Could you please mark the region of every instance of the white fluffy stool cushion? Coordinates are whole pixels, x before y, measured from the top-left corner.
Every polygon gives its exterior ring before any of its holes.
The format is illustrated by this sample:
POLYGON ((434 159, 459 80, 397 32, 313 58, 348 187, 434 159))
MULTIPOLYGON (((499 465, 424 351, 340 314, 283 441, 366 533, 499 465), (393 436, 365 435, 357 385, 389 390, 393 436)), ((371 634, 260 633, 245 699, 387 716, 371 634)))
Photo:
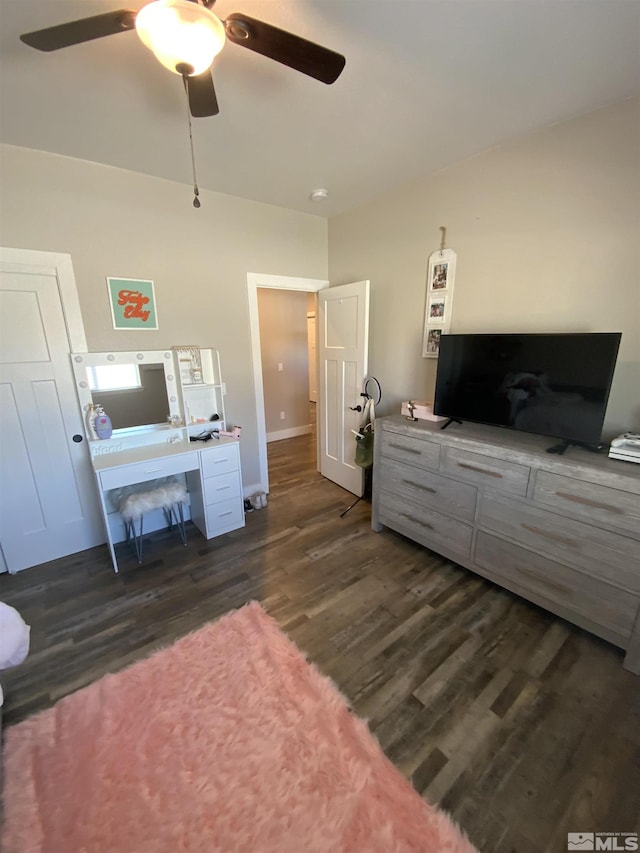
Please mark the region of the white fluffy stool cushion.
POLYGON ((170 509, 176 502, 187 503, 187 492, 184 485, 176 481, 164 483, 146 491, 140 491, 127 496, 120 502, 120 513, 125 521, 134 521, 139 519, 145 512, 162 508, 170 509))

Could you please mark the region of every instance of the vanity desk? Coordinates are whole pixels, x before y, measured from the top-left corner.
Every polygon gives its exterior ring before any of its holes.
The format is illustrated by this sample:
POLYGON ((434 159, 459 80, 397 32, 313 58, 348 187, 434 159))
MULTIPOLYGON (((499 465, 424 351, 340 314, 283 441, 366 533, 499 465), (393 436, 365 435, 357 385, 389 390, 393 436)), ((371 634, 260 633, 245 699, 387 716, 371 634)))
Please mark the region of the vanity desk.
MULTIPOLYGON (((224 398, 225 386, 221 379, 217 351, 189 347, 174 350, 71 354, 79 403, 85 418, 85 429, 114 571, 118 571, 115 544, 126 539, 124 523, 119 512, 119 501, 125 488, 172 476, 184 483, 189 494, 189 504, 185 513, 206 538, 210 539, 245 525, 239 446, 238 439, 218 434, 225 429, 224 398), (110 438, 101 440, 92 435, 85 416, 97 402, 103 405, 113 421, 113 433, 110 438), (213 431, 216 435, 206 442, 191 442, 190 436, 213 431)), ((167 526, 163 510, 159 509, 144 514, 145 534, 167 526)))
MULTIPOLYGON (((244 526, 244 513, 238 439, 220 437, 204 444, 190 442, 184 435, 175 442, 175 434, 184 430, 172 430, 170 438, 163 443, 151 444, 108 452, 97 453, 92 458, 114 571, 118 571, 114 544, 125 539, 124 526, 116 507, 110 502, 109 495, 112 490, 170 476, 185 475, 190 500, 191 518, 195 525, 206 538, 210 539, 244 526)), ((159 526, 164 526, 160 517, 159 526)))

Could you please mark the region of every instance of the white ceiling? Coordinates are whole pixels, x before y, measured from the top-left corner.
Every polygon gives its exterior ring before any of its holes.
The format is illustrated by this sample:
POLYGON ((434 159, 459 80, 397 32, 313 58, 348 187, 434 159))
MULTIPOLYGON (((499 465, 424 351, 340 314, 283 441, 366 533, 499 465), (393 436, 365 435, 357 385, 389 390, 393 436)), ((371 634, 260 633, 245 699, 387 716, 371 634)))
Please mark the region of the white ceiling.
MULTIPOLYGON (((338 51, 346 56, 346 68, 335 84, 327 86, 229 42, 214 63, 214 76, 220 115, 193 120, 199 186, 326 217, 356 207, 385 190, 430 173, 508 140, 640 92, 640 0, 218 0, 213 10, 221 17, 241 11, 338 51), (329 200, 319 204, 308 200, 311 189, 328 188, 329 200)), ((191 172, 185 99, 180 78, 161 67, 132 31, 51 53, 41 53, 20 43, 19 34, 128 5, 122 0, 0 0, 0 137, 3 142, 67 155, 191 184, 191 172)))

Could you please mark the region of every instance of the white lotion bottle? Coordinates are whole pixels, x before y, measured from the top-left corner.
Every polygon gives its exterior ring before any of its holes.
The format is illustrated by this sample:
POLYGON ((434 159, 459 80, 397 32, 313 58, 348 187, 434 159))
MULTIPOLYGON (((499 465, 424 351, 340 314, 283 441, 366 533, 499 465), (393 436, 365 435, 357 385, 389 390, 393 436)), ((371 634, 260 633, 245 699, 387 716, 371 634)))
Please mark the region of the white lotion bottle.
POLYGON ((112 427, 111 420, 100 405, 96 406, 95 425, 95 430, 98 439, 107 439, 111 437, 112 433, 112 427))

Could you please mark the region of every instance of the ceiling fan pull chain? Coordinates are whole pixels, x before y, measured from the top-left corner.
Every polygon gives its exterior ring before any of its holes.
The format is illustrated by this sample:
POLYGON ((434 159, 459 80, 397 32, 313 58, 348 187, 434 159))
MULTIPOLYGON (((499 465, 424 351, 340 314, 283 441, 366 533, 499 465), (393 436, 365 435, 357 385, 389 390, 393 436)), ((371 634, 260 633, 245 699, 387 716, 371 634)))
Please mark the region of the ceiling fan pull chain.
POLYGON ((193 205, 196 209, 201 207, 201 203, 199 199, 199 189, 197 183, 196 170, 192 129, 191 115, 188 94, 188 86, 186 76, 183 76, 183 81, 187 103, 187 112, 189 136, 193 179, 194 185, 194 194, 193 205))

